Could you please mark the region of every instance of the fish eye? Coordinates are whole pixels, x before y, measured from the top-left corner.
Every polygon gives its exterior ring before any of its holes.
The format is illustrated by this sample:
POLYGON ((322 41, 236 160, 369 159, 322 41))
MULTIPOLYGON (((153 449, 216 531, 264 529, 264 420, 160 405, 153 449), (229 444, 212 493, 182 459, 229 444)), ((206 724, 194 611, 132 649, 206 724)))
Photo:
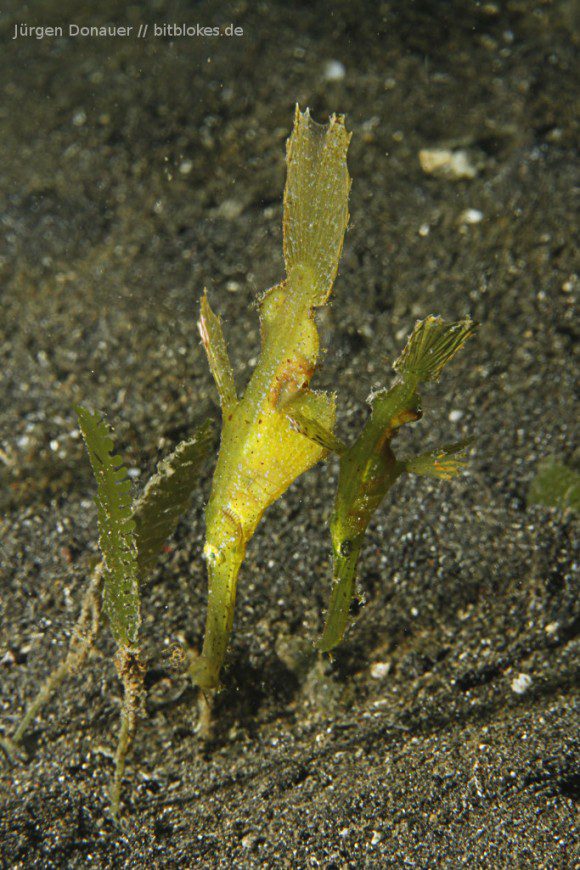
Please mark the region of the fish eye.
POLYGON ((352 551, 352 543, 349 539, 345 539, 340 546, 340 555, 346 557, 350 555, 352 551))

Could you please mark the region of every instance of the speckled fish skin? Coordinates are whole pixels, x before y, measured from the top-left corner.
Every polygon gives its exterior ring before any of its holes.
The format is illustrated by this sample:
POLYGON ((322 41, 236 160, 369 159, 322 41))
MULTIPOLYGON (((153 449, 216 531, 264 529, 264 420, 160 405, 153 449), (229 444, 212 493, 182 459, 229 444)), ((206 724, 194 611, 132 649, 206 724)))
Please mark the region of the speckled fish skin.
POLYGON ((206 514, 206 541, 204 553, 208 568, 209 590, 205 638, 202 653, 191 669, 193 682, 204 688, 217 687, 233 621, 237 577, 248 544, 264 512, 297 477, 327 455, 327 450, 293 428, 283 409, 290 400, 296 409, 303 408, 331 431, 335 420, 335 396, 310 390, 309 384, 315 371, 319 350, 319 340, 313 310, 328 300, 337 271, 348 218, 348 195, 351 186, 345 159, 350 139, 341 117, 332 116, 328 125, 319 126, 297 108, 293 132, 287 144, 287 179, 284 198, 284 248, 286 279, 265 293, 260 303, 262 353, 242 399, 237 399, 218 318, 214 316, 204 295, 199 328, 221 396, 223 420, 220 452, 206 514))
POLYGON ((350 605, 354 595, 357 564, 368 524, 389 490, 404 471, 404 465, 397 460, 391 446, 392 439, 397 429, 405 423, 417 420, 421 417, 419 398, 415 390, 415 384, 402 382, 391 389, 379 392, 371 398, 372 412, 361 433, 354 443, 341 457, 337 495, 330 525, 333 550, 333 581, 325 629, 318 645, 322 651, 330 651, 342 638, 348 621, 350 605))

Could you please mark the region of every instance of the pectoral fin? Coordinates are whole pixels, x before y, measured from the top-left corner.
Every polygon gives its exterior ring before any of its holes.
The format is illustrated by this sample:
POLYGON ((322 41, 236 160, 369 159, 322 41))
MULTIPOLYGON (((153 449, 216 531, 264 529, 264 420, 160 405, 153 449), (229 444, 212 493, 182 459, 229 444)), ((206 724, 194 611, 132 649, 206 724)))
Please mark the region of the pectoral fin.
POLYGON ((282 410, 288 419, 293 430, 303 435, 326 450, 341 455, 346 449, 346 445, 331 432, 335 414, 335 397, 322 392, 317 392, 307 389, 301 391, 283 406, 282 410))
POLYGON ((404 462, 405 471, 412 473, 445 480, 449 480, 458 475, 463 469, 467 459, 463 454, 468 447, 473 443, 474 439, 470 438, 459 442, 443 446, 438 449, 424 453, 404 462))

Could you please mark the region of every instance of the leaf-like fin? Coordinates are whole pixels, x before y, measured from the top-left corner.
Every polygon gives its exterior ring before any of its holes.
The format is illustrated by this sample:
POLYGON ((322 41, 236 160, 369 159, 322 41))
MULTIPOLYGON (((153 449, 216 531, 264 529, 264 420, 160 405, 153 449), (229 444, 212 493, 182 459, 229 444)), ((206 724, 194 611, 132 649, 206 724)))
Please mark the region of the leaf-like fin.
POLYGON ((213 441, 213 428, 212 421, 208 420, 195 430, 194 434, 188 439, 181 442, 169 456, 159 463, 156 473, 151 477, 141 495, 134 503, 133 514, 136 525, 135 530, 139 571, 142 578, 152 569, 164 543, 173 533, 180 518, 189 507, 192 494, 199 477, 200 467, 210 451, 213 441))
POLYGON ((319 393, 309 390, 303 390, 289 401, 280 409, 286 416, 292 428, 326 450, 341 455, 346 449, 346 445, 332 432, 332 428, 322 420, 326 415, 325 408, 320 405, 327 405, 330 401, 332 405, 331 419, 334 420, 334 399, 323 393, 319 393))
POLYGON ((136 645, 140 621, 140 601, 137 568, 137 551, 135 541, 135 522, 132 515, 130 484, 126 469, 119 456, 115 455, 111 429, 98 412, 93 413, 78 405, 75 409, 97 483, 97 495, 95 499, 98 515, 99 542, 105 565, 103 602, 105 611, 109 618, 113 634, 119 646, 132 646, 136 645))
POLYGON ((449 480, 461 473, 467 460, 464 454, 467 448, 474 442, 474 438, 468 438, 419 455, 404 462, 405 470, 411 473, 445 480, 449 480))
POLYGON ((468 317, 458 322, 446 323, 439 317, 430 316, 422 321, 418 321, 402 353, 392 367, 404 378, 409 377, 418 383, 438 380, 445 365, 451 360, 477 328, 477 324, 468 317))
POLYGON ((291 284, 302 281, 310 286, 312 306, 323 305, 330 293, 338 268, 348 217, 348 197, 351 183, 347 168, 346 155, 351 136, 345 129, 343 116, 332 115, 328 125, 319 125, 311 120, 308 108, 303 114, 296 105, 294 128, 287 144, 287 179, 284 195, 284 255, 288 279, 291 284))
POLYGON ((222 409, 224 413, 237 403, 237 397, 232 367, 229 358, 220 318, 214 314, 209 304, 206 290, 204 290, 198 327, 204 348, 206 352, 210 368, 216 384, 220 398, 222 409))

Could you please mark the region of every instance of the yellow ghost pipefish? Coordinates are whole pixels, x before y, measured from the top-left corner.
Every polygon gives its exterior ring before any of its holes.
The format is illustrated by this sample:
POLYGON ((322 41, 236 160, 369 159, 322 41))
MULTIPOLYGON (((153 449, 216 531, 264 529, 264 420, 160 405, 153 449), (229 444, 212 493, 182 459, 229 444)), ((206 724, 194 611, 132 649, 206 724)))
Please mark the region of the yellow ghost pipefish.
POLYGON ((238 398, 220 320, 212 311, 205 292, 202 299, 199 329, 220 398, 222 413, 221 446, 206 514, 206 540, 204 552, 208 570, 209 588, 205 635, 202 653, 191 667, 192 682, 203 688, 217 687, 233 622, 237 577, 249 542, 263 514, 301 474, 327 455, 329 447, 295 430, 285 412, 291 402, 292 411, 332 432, 335 416, 335 395, 311 390, 309 385, 316 367, 320 344, 313 309, 325 305, 333 288, 348 220, 348 197, 351 184, 346 162, 350 135, 345 129, 343 116, 333 115, 327 125, 318 125, 296 107, 293 131, 287 143, 287 170, 283 223, 286 278, 263 295, 260 301, 261 351, 259 361, 242 398, 238 398))

